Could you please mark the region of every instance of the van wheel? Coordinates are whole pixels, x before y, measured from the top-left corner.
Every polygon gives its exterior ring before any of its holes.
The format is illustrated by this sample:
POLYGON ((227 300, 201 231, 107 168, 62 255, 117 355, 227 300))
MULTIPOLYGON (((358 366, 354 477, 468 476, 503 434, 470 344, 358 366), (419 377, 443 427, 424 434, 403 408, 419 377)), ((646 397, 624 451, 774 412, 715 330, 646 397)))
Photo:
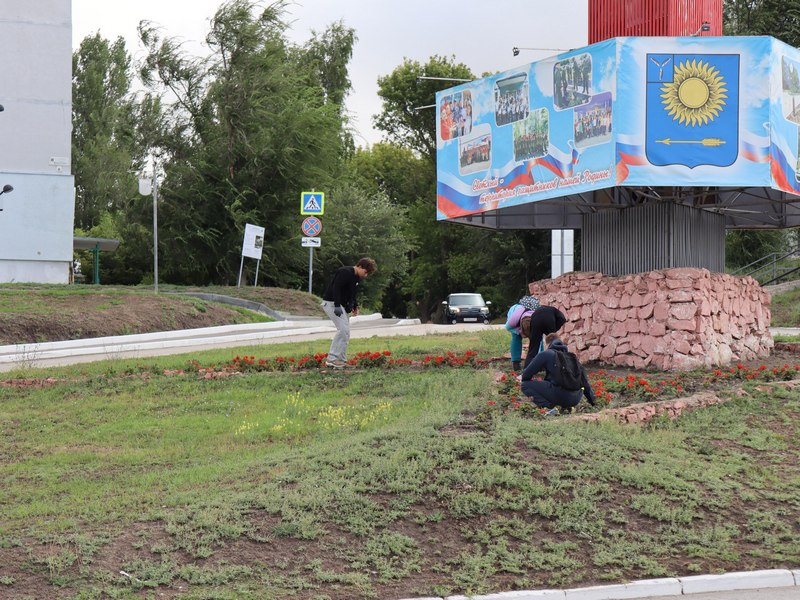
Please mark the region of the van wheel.
POLYGON ((453 318, 451 321, 451 325, 452 323, 453 325, 457 324, 457 319, 453 318))
POLYGON ((487 325, 489 324, 489 320, 488 319, 484 319, 483 323, 487 325))

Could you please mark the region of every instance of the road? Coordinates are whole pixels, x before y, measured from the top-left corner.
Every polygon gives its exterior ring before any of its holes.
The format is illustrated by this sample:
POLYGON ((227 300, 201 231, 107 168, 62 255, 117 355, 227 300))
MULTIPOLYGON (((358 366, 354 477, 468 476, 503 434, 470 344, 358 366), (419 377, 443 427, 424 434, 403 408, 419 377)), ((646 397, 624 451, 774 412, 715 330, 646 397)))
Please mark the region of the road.
MULTIPOLYGON (((111 359, 140 358, 221 348, 305 341, 332 338, 336 330, 328 319, 298 318, 293 320, 205 328, 44 343, 0 346, 0 373, 20 368, 59 366, 111 359)), ((474 323, 451 325, 422 324, 416 319, 383 319, 380 314, 351 317, 351 338, 365 338, 379 336, 421 335, 481 329, 503 328, 503 325, 486 325, 474 323)))
POLYGON ((649 598, 649 600, 800 600, 800 587, 796 587, 729 591, 667 596, 662 596, 649 598))

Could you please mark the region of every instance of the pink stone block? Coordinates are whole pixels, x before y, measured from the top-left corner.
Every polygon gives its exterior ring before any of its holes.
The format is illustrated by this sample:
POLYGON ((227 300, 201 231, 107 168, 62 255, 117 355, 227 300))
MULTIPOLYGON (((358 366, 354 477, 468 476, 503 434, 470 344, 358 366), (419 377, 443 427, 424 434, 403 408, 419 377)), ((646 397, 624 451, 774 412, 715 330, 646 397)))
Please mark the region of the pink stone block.
POLYGON ((682 303, 672 304, 670 311, 670 316, 679 320, 690 320, 694 318, 697 312, 697 307, 694 303, 686 302, 680 302, 682 303))
POLYGON ((666 322, 666 327, 673 330, 684 331, 694 331, 696 326, 695 320, 685 320, 670 318, 668 318, 666 322))
POLYGON ((675 289, 685 289, 691 286, 691 281, 687 279, 681 279, 667 278, 665 282, 667 288, 674 290, 675 289))
POLYGON ((617 338, 623 338, 627 336, 628 330, 626 324, 622 322, 616 322, 611 325, 609 332, 610 335, 617 338))
POLYGON ((695 294, 688 290, 681 288, 683 289, 674 290, 669 296, 669 300, 672 302, 690 302, 696 300, 695 294))
POLYGON ((670 304, 665 301, 658 301, 654 306, 653 316, 656 320, 661 321, 665 321, 669 316, 670 308, 670 304))
POLYGON ((616 345, 612 346, 607 346, 603 347, 600 353, 599 358, 605 361, 610 361, 608 360, 615 356, 616 352, 616 345))

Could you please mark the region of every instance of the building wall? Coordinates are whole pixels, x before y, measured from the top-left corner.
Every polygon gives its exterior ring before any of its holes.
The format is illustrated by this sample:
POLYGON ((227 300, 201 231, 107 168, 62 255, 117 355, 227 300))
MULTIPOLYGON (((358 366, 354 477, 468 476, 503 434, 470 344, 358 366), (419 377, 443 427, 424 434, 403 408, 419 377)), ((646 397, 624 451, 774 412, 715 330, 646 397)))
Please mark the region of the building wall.
POLYGON ((74 181, 70 171, 71 157, 71 0, 4 0, 0 23, 0 103, 5 108, 0 114, 0 187, 10 183, 15 191, 0 196, 0 281, 68 283, 72 254, 74 207, 74 181))
POLYGON ((634 36, 691 36, 698 32, 703 22, 709 22, 710 31, 699 33, 705 36, 722 36, 722 0, 589 0, 589 43, 591 44, 615 37, 634 36))

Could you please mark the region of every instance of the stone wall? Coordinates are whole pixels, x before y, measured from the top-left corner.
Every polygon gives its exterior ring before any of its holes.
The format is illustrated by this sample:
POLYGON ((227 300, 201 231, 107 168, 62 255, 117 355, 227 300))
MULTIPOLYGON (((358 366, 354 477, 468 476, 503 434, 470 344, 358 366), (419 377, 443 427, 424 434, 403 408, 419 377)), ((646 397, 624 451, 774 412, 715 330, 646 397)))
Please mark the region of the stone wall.
POLYGON ((543 305, 552 305, 561 309, 569 319, 561 331, 566 342, 583 362, 593 361, 639 369, 649 367, 665 370, 679 370, 728 365, 736 361, 747 361, 770 355, 773 342, 770 332, 770 295, 751 277, 738 277, 697 268, 672 268, 618 277, 607 277, 595 272, 572 272, 553 279, 534 282, 529 285, 530 293, 538 297, 543 305))

